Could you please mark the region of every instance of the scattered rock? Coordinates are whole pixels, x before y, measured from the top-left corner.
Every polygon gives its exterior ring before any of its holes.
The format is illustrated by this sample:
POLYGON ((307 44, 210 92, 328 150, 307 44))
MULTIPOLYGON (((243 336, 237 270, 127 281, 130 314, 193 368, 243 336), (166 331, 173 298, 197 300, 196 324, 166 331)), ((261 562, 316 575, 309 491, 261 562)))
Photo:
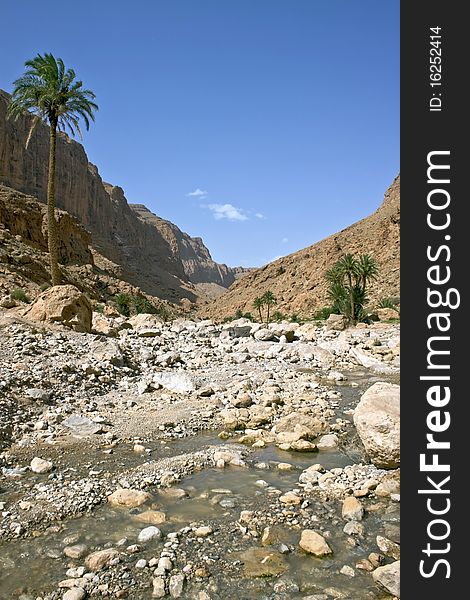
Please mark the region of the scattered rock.
POLYGON ((312 530, 304 530, 301 534, 299 545, 303 550, 318 557, 326 556, 333 553, 330 547, 323 536, 312 530))
POLYGON ((63 600, 82 600, 86 597, 86 593, 83 588, 75 587, 70 589, 63 595, 63 600))
POLYGON ((115 507, 119 507, 132 508, 137 507, 147 502, 150 498, 150 494, 141 490, 129 489, 118 489, 109 496, 108 497, 108 503, 115 507))
POLYGON ((76 544, 78 545, 66 546, 63 551, 66 556, 73 559, 79 559, 83 557, 87 554, 88 550, 88 546, 84 544, 76 544))
POLYGON ((145 543, 153 540, 160 539, 162 535, 160 529, 154 526, 150 526, 141 530, 138 535, 137 542, 145 543))
POLYGON ((81 415, 73 414, 68 417, 62 421, 62 425, 67 428, 71 430, 74 435, 81 436, 86 436, 96 434, 102 432, 102 425, 94 422, 88 418, 81 415))
POLYGON ((91 571, 97 571, 101 569, 110 563, 110 562, 119 557, 119 553, 116 549, 112 548, 108 548, 103 550, 97 551, 90 554, 86 557, 85 562, 86 567, 91 571))
POLYGON ((38 474, 42 474, 47 473, 51 471, 53 467, 53 463, 49 461, 42 459, 38 457, 34 457, 30 464, 31 471, 38 474))
POLYGON ((362 520, 364 514, 364 510, 362 504, 356 497, 350 496, 344 499, 342 507, 342 515, 343 519, 348 520, 353 520, 358 521, 362 520))

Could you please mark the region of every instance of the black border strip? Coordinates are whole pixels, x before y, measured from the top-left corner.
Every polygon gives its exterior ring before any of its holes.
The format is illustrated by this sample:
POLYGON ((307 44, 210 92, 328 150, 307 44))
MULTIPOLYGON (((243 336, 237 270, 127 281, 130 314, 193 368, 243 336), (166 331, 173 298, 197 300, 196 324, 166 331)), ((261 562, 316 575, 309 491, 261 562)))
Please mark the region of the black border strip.
MULTIPOLYGON (((470 227, 464 213, 468 205, 467 160, 468 116, 470 101, 462 91, 468 77, 468 28, 463 15, 464 3, 429 0, 423 2, 401 2, 401 302, 402 346, 401 411, 402 517, 401 598, 412 600, 422 597, 427 600, 464 597, 466 593, 466 551, 459 551, 468 535, 468 521, 463 510, 468 498, 464 486, 468 478, 466 471, 469 405, 468 392, 464 387, 470 366, 466 348, 470 329, 466 312, 469 272, 468 266, 470 227), (440 291, 444 299, 451 288, 450 304, 456 304, 460 295, 460 307, 430 307, 427 288, 440 291), (420 470, 420 454, 425 454, 424 464, 434 460, 450 468, 449 472, 420 470), (426 447, 428 433, 434 433, 434 439, 450 443, 450 448, 430 449, 426 447), (441 85, 430 86, 432 79, 439 80, 437 68, 430 68, 441 54, 441 85), (449 325, 448 332, 438 331, 437 318, 428 319, 431 313, 448 314, 439 321, 442 327, 449 325), (435 169, 428 174, 429 161, 451 166, 449 170, 435 169), (430 213, 431 224, 442 225, 449 214, 450 222, 445 229, 434 229, 426 222, 430 213), (449 195, 449 207, 440 210, 430 208, 429 203, 445 203, 449 195), (429 278, 443 279, 449 272, 451 277, 447 283, 430 283, 429 278), (448 376, 449 380, 420 379, 421 376, 448 376), (430 27, 440 27, 439 37, 431 38, 430 27), (431 428, 444 427, 449 417, 451 425, 436 434, 431 428), (429 345, 432 350, 449 350, 449 354, 430 354, 429 345), (444 399, 446 386, 451 395, 447 403, 444 399), (430 51, 437 46, 442 53, 430 51), (437 151, 450 153, 428 155, 437 151), (434 393, 427 390, 436 385, 434 393)), ((438 295, 434 294, 430 301, 439 305, 438 295)))

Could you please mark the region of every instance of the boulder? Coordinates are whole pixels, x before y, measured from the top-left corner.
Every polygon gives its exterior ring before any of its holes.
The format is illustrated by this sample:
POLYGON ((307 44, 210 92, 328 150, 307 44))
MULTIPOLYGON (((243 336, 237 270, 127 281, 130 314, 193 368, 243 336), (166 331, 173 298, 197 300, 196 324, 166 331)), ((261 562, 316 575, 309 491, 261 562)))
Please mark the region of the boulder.
POLYGON ((92 321, 92 308, 89 300, 79 289, 72 285, 61 285, 51 287, 41 293, 28 310, 24 313, 27 318, 37 322, 54 323, 59 323, 80 332, 90 332, 92 321))
POLYGON ((379 567, 373 572, 372 577, 378 586, 394 596, 400 599, 400 561, 392 562, 394 563, 379 567))
POLYGON ((93 312, 92 317, 92 329, 93 333, 100 334, 105 336, 114 337, 118 337, 118 329, 114 325, 114 321, 97 312, 93 312))
POLYGON ((328 431, 328 426, 324 421, 316 417, 297 412, 293 412, 281 418, 275 425, 275 430, 277 434, 285 432, 300 433, 299 438, 315 437, 328 431))
POLYGON ((378 382, 373 385, 362 395, 361 399, 354 412, 354 423, 362 442, 372 461, 377 467, 386 468, 397 468, 400 464, 400 389, 398 385, 382 382, 378 382))
POLYGON ((332 550, 326 541, 323 536, 312 530, 304 530, 301 534, 299 545, 304 551, 315 556, 320 557, 332 554, 332 550))
POLYGON ((265 328, 261 329, 260 329, 254 333, 254 338, 259 341, 272 341, 276 339, 274 332, 269 329, 265 328))
POLYGON ((117 507, 134 508, 139 506, 145 503, 151 497, 148 493, 141 490, 129 489, 118 489, 109 496, 108 497, 108 503, 112 505, 117 507))
POLYGON ((115 559, 119 556, 119 552, 113 548, 110 548, 98 551, 97 551, 90 554, 86 557, 85 562, 86 567, 91 571, 96 571, 104 567, 111 561, 115 559))
POLYGON ((34 457, 31 461, 30 465, 31 471, 35 473, 40 474, 46 473, 51 471, 53 467, 53 463, 49 461, 42 459, 38 457, 34 457))
POLYGON ((342 315, 335 314, 331 314, 326 321, 326 329, 329 330, 343 331, 347 326, 348 322, 346 318, 342 315))
POLYGON ((94 422, 88 418, 84 416, 76 414, 73 414, 68 417, 62 421, 62 426, 66 427, 71 430, 72 434, 79 437, 83 437, 99 433, 102 431, 102 425, 94 422))
POLYGON ((358 521, 362 520, 364 514, 364 510, 361 503, 357 498, 351 496, 344 499, 342 507, 342 515, 343 519, 348 520, 353 520, 358 521))
POLYGON ((161 385, 168 390, 177 393, 189 393, 195 391, 196 387, 191 377, 183 372, 163 372, 157 373, 153 376, 153 382, 161 385))

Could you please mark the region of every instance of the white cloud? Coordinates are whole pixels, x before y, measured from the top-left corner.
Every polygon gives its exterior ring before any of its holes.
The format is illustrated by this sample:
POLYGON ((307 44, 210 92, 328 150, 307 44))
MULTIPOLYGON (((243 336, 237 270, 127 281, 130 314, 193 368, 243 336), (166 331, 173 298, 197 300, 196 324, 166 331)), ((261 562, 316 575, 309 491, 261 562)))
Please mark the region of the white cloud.
POLYGON ((259 219, 266 219, 266 217, 261 213, 257 212, 256 214, 255 212, 255 217, 259 219))
POLYGON ((290 240, 286 237, 284 237, 283 239, 282 237, 281 243, 285 244, 286 243, 290 240))
POLYGON ((203 199, 207 197, 207 191, 197 188, 197 189, 185 195, 188 197, 197 197, 201 199, 203 199))
POLYGON ((209 204, 207 205, 201 205, 205 208, 207 208, 212 211, 213 215, 216 220, 226 219, 232 221, 244 221, 248 219, 248 217, 243 210, 236 207, 231 204, 209 204))

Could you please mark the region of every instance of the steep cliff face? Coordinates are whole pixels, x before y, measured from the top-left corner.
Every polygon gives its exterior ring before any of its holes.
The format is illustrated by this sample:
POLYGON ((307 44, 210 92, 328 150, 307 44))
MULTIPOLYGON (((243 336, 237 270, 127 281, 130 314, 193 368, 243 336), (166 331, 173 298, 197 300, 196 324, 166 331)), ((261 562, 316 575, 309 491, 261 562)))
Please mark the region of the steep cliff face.
POLYGON ((186 275, 193 284, 211 283, 217 284, 225 288, 229 287, 235 281, 237 276, 242 274, 249 269, 237 268, 231 268, 224 264, 215 263, 212 258, 208 249, 204 244, 201 237, 192 237, 182 231, 174 224, 155 215, 142 204, 131 204, 130 206, 138 216, 142 222, 158 230, 168 245, 175 261, 179 259, 186 275))
MULTIPOLYGON (((141 288, 146 292, 171 301, 178 301, 184 297, 195 302, 198 294, 196 288, 191 288, 190 282, 215 282, 226 287, 235 280, 229 268, 214 262, 201 240, 195 243, 170 222, 154 217, 158 222, 144 218, 129 206, 122 188, 103 182, 96 167, 88 162, 83 146, 60 133, 57 142, 56 205, 78 218, 90 233, 92 246, 108 259, 122 267, 122 278, 141 288)), ((26 150, 25 145, 32 117, 27 114, 16 122, 5 119, 9 95, 0 89, 0 184, 36 197, 42 202, 46 202, 49 135, 49 128, 42 123, 38 126, 26 150)))
POLYGON ((370 285, 369 296, 371 305, 385 297, 399 296, 400 292, 399 261, 400 255, 399 230, 400 226, 400 180, 398 176, 385 194, 382 204, 372 215, 329 237, 309 247, 275 261, 259 269, 253 271, 231 286, 228 292, 211 304, 201 310, 201 314, 218 319, 234 314, 236 310, 253 311, 252 305, 255 298, 270 289, 278 299, 275 309, 287 314, 297 313, 302 316, 310 316, 317 310, 329 304, 327 293, 327 285, 324 278, 325 273, 344 253, 351 253, 356 256, 367 253, 376 259, 379 267, 379 275, 370 285))

